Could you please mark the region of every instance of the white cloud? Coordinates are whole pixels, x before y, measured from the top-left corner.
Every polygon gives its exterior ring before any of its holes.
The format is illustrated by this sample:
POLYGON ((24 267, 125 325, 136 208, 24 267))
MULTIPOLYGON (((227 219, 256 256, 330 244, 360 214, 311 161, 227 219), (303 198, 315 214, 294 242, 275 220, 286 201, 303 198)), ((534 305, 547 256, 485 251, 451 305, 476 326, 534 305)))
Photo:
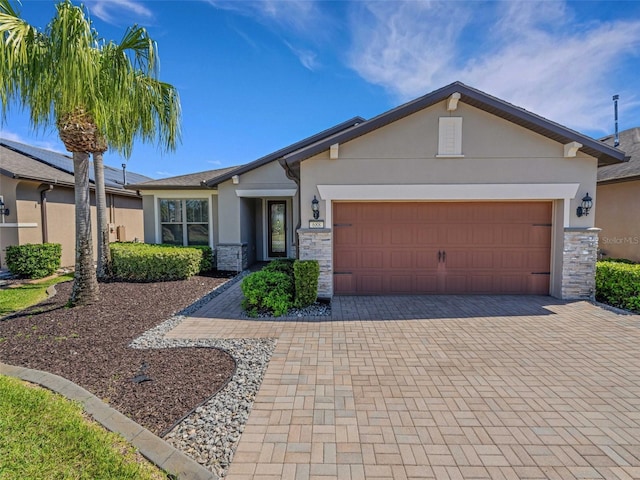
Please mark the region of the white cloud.
POLYGON ((424 94, 454 81, 459 80, 546 117, 580 130, 607 130, 611 123, 611 94, 618 93, 625 96, 631 104, 637 100, 629 83, 629 92, 614 91, 615 68, 625 60, 632 59, 640 44, 640 21, 580 24, 564 2, 511 2, 486 4, 456 2, 448 3, 406 2, 376 2, 360 5, 366 7, 366 15, 356 12, 359 22, 352 22, 355 41, 350 53, 350 64, 366 81, 383 86, 403 100, 424 94), (486 8, 493 8, 492 19, 486 16, 486 8))
POLYGON ((301 48, 297 48, 285 41, 286 46, 294 53, 304 68, 305 68, 311 71, 315 71, 319 68, 320 64, 317 58, 317 54, 313 51, 301 48))
MULTIPOLYGON (((205 0, 216 8, 235 12, 241 15, 251 18, 276 32, 286 46, 298 59, 304 68, 314 72, 320 65, 316 53, 311 48, 298 46, 302 43, 309 43, 316 44, 325 40, 329 37, 331 31, 328 27, 329 18, 316 2, 311 0, 293 0, 229 1, 205 0)), ((238 31, 239 35, 252 46, 256 45, 247 34, 238 31)))
POLYGON ((91 14, 110 24, 116 24, 122 20, 123 13, 132 14, 140 21, 140 17, 147 19, 153 18, 153 13, 143 5, 133 0, 93 0, 87 2, 91 14))
POLYGON ((0 138, 11 141, 35 147, 60 153, 65 155, 69 155, 60 140, 35 140, 31 138, 26 138, 17 133, 6 130, 0 130, 0 138))
POLYGON ((221 164, 223 163, 219 160, 208 160, 207 163, 217 166, 223 165, 221 164))
POLYGON ((205 0, 215 7, 220 9, 233 11, 245 16, 251 17, 264 24, 270 26, 274 25, 279 28, 285 30, 292 30, 299 34, 309 34, 309 29, 313 24, 318 25, 322 20, 325 17, 315 1, 307 0, 287 0, 289 1, 275 0, 245 1, 228 0, 205 0))

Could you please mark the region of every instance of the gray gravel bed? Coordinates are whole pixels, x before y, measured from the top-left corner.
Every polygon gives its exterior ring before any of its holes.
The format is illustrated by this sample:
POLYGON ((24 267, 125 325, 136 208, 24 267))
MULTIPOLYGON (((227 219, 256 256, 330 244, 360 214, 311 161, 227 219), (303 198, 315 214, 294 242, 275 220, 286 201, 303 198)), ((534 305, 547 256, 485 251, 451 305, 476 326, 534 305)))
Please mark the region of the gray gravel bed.
MULTIPOLYGON (((164 437, 166 441, 209 469, 221 478, 225 477, 241 435, 244 429, 268 364, 276 344, 276 340, 272 338, 246 339, 201 339, 195 340, 165 339, 164 335, 184 320, 186 315, 196 310, 206 301, 202 299, 173 317, 143 334, 130 344, 131 348, 146 349, 188 347, 206 347, 224 349, 236 360, 236 371, 225 387, 173 427, 164 437)), ((241 278, 237 277, 204 297, 208 301, 241 278)))

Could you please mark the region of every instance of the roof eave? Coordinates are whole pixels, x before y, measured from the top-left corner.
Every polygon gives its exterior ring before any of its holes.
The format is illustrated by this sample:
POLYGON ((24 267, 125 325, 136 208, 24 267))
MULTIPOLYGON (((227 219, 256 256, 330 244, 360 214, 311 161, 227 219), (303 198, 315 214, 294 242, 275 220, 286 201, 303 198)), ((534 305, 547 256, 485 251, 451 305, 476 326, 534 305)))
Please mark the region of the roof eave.
POLYGON ((436 104, 454 93, 460 93, 462 102, 498 116, 537 133, 564 144, 573 141, 581 143, 583 152, 598 159, 599 166, 614 164, 624 161, 624 152, 572 130, 504 101, 468 86, 460 82, 455 82, 451 84, 375 117, 345 132, 340 133, 284 156, 284 160, 290 168, 297 163, 328 149, 333 143, 340 143, 351 140, 393 122, 436 104))
POLYGON ((252 162, 242 165, 235 169, 219 177, 206 181, 207 185, 212 187, 229 180, 236 175, 240 175, 278 159, 283 157, 292 152, 297 151, 322 139, 333 135, 339 132, 367 121, 359 115, 346 121, 322 131, 293 144, 283 148, 277 151, 262 157, 252 162))

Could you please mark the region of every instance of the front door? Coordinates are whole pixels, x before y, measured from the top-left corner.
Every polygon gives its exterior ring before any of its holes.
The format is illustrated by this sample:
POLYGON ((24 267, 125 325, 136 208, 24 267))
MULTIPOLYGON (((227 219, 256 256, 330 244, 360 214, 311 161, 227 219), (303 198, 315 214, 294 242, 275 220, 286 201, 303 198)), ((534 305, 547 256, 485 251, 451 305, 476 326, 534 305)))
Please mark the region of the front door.
POLYGON ((268 201, 268 255, 270 258, 277 257, 287 257, 286 246, 286 201, 282 200, 277 201, 268 201))

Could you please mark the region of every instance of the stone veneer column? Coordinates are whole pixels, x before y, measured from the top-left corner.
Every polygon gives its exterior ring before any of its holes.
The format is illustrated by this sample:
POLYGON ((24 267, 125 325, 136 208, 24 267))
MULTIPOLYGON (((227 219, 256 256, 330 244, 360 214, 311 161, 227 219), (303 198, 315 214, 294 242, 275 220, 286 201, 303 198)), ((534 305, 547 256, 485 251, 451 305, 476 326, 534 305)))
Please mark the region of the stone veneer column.
POLYGON ((597 228, 564 228, 564 235, 561 299, 593 299, 595 295, 595 274, 598 246, 598 236, 601 229, 597 228))
POLYGON ((322 298, 331 298, 333 295, 333 278, 332 255, 332 233, 331 229, 311 229, 303 228, 298 230, 297 229, 298 239, 299 260, 318 260, 320 268, 320 274, 318 284, 318 296, 322 298))
POLYGON ((216 261, 218 270, 238 272, 248 268, 248 246, 245 242, 241 244, 219 244, 216 248, 216 261))

